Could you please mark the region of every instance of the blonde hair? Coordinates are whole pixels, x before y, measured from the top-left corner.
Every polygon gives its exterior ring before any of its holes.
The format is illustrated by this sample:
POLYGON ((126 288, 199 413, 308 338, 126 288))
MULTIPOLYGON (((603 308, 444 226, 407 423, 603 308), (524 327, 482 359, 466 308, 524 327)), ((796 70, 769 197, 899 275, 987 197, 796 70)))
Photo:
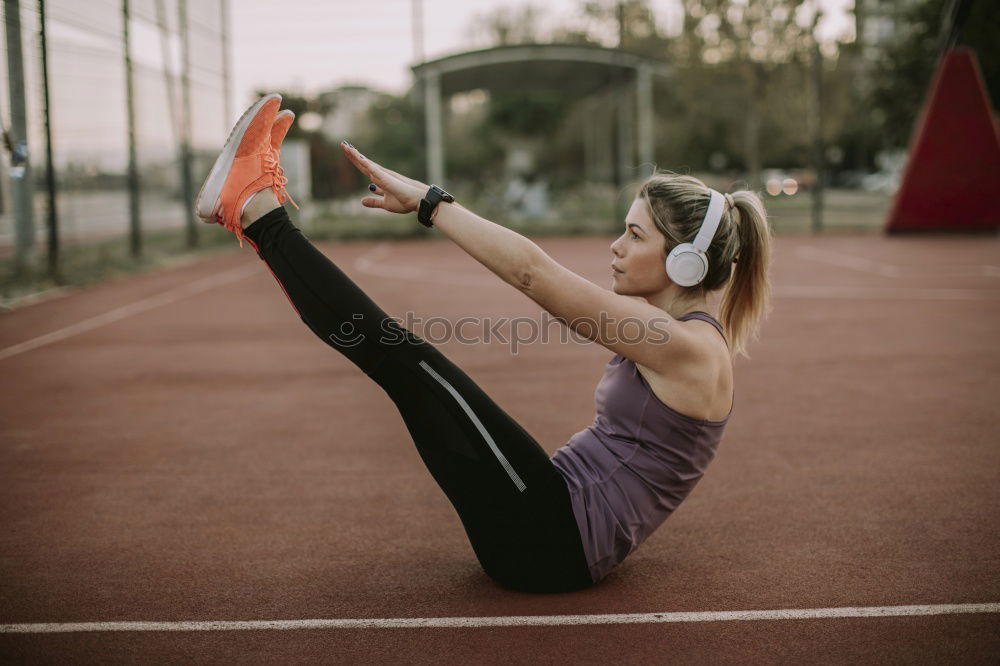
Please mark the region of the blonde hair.
MULTIPOLYGON (((752 191, 742 190, 726 195, 727 202, 717 231, 707 251, 709 268, 705 279, 697 285, 686 288, 691 295, 698 296, 725 287, 720 308, 721 323, 728 334, 732 356, 742 355, 748 358, 747 348, 750 340, 758 338, 761 323, 770 311, 770 247, 771 235, 764 206, 759 196, 752 191)), ((665 236, 667 253, 679 243, 692 242, 700 229, 710 200, 710 189, 695 177, 658 171, 639 186, 637 197, 644 200, 655 226, 665 236)))

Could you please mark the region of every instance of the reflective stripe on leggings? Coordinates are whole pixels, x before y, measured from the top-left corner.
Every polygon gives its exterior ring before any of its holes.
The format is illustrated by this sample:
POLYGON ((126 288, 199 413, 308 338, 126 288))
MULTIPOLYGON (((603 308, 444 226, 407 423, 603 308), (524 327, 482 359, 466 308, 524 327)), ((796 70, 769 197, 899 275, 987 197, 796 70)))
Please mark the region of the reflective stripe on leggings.
POLYGON ((490 435, 465 400, 454 388, 449 382, 442 377, 424 361, 420 361, 419 365, 440 383, 456 400, 472 421, 517 488, 522 492, 526 490, 526 486, 499 449, 490 435))

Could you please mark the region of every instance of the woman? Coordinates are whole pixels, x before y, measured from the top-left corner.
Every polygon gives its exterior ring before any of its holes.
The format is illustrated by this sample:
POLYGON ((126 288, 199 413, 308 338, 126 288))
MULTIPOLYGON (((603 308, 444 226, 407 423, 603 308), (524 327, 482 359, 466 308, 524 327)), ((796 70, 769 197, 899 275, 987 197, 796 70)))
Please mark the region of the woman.
POLYGON ((435 347, 398 325, 293 225, 283 209, 286 182, 278 159, 281 142, 293 118, 290 111, 278 112, 280 95, 267 95, 250 108, 236 126, 199 195, 197 213, 208 222, 218 222, 252 244, 306 325, 378 383, 395 403, 424 462, 457 511, 482 567, 497 583, 519 591, 552 592, 584 589, 602 579, 668 517, 703 475, 716 450, 732 410, 734 358, 756 334, 768 302, 769 232, 760 199, 748 190, 725 196, 686 176, 656 174, 642 184, 626 218, 623 234, 612 243, 613 290, 601 288, 561 266, 529 239, 478 216, 425 185, 376 164, 345 142, 341 147, 349 160, 373 182, 361 205, 406 215, 421 209, 417 218, 434 226, 481 263, 583 336, 615 352, 596 390, 597 418, 550 458, 538 443, 435 347), (723 289, 720 323, 710 312, 709 298, 723 289), (706 253, 683 244, 694 240, 706 253))

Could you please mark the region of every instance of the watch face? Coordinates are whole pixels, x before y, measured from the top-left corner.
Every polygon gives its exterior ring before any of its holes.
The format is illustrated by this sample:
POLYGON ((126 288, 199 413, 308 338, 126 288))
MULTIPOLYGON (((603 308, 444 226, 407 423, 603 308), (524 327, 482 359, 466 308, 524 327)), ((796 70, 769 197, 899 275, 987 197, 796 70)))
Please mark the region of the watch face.
POLYGON ((431 185, 431 189, 437 193, 443 200, 449 202, 449 203, 454 201, 454 197, 442 188, 436 185, 431 185))

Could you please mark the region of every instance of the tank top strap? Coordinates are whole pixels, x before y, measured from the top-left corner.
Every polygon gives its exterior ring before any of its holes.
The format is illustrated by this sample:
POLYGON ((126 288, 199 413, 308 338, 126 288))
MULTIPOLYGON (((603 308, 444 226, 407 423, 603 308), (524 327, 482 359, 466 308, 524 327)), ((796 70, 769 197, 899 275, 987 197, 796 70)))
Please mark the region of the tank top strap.
POLYGON ((728 346, 728 340, 725 335, 721 323, 709 314, 702 311, 692 311, 677 318, 678 321, 685 321, 691 319, 698 319, 712 324, 718 331, 728 346))

